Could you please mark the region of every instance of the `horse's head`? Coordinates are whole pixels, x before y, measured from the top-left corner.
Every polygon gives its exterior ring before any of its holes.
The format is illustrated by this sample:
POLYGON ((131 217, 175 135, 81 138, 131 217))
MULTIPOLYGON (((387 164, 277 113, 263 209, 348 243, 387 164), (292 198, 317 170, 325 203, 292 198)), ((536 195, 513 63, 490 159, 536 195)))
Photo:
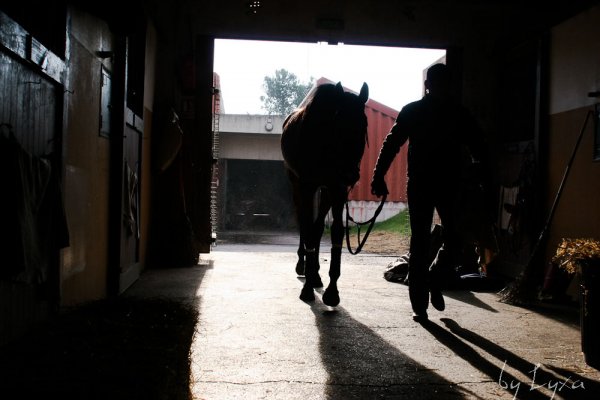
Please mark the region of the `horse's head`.
POLYGON ((341 83, 337 83, 336 88, 340 97, 337 112, 335 118, 335 125, 336 135, 340 148, 344 167, 350 175, 348 179, 353 184, 358 178, 359 166, 367 140, 367 118, 364 111, 366 103, 368 99, 368 86, 364 82, 359 94, 348 92, 344 92, 341 83))
POLYGON ((339 95, 336 116, 336 125, 341 132, 349 135, 348 139, 354 141, 358 136, 366 140, 367 119, 364 110, 365 105, 368 99, 368 86, 364 82, 358 95, 351 92, 344 92, 341 82, 335 85, 338 97, 339 95))
MULTIPOLYGON (((334 176, 348 186, 358 181, 360 163, 367 140, 367 120, 364 110, 368 95, 368 85, 364 83, 359 94, 344 91, 341 83, 335 84, 326 83, 313 88, 299 107, 287 117, 283 127, 282 140, 282 151, 287 164, 298 176, 302 175, 301 170, 305 169, 305 175, 311 175, 311 179, 320 179, 326 176, 334 176), (320 174, 314 171, 321 169, 320 174)), ((330 177, 324 180, 331 181, 330 177)))

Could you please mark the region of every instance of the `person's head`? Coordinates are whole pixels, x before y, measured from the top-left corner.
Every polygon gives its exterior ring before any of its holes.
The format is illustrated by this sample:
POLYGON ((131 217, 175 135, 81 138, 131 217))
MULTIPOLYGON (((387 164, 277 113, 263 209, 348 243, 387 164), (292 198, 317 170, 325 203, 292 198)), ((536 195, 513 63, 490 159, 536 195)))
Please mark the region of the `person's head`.
POLYGON ((426 75, 425 86, 426 92, 430 95, 438 97, 445 97, 449 95, 450 79, 450 74, 447 66, 441 63, 437 63, 430 67, 427 71, 426 75))

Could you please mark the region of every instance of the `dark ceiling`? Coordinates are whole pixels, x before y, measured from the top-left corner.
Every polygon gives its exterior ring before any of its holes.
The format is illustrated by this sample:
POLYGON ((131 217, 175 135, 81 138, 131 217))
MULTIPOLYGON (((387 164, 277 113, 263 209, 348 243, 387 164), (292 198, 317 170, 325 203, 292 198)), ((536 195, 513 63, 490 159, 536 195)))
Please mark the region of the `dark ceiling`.
MULTIPOLYGON (((593 5, 599 1, 581 0, 545 2, 538 1, 460 0, 456 1, 444 0, 413 1, 405 0, 392 1, 324 0, 290 1, 266 0, 256 1, 234 0, 209 1, 193 0, 182 0, 178 2, 184 11, 182 19, 194 33, 226 38, 343 42, 347 43, 435 47, 461 46, 472 41, 486 40, 492 43, 517 41, 547 30, 552 26, 593 5)), ((157 15, 163 15, 164 7, 156 1, 157 15)))

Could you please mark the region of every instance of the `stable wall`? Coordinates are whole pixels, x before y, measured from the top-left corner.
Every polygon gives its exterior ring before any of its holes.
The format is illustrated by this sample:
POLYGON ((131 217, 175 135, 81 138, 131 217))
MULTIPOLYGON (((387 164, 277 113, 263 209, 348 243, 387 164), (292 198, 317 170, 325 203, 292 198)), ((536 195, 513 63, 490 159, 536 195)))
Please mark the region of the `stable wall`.
POLYGON ((281 135, 241 134, 233 134, 221 133, 220 138, 221 151, 220 152, 220 158, 225 159, 242 159, 265 160, 283 160, 280 143, 281 135))
MULTIPOLYGON (((147 25, 145 37, 146 41, 143 64, 135 67, 143 77, 144 94, 141 113, 133 122, 128 114, 124 128, 125 138, 113 124, 112 138, 100 133, 102 81, 102 67, 110 73, 113 84, 113 97, 117 78, 113 63, 114 57, 100 58, 97 53, 101 50, 115 52, 116 47, 115 36, 105 21, 83 10, 74 7, 69 8, 67 52, 67 70, 63 135, 64 139, 64 189, 65 205, 71 240, 70 246, 62 250, 60 270, 61 280, 61 305, 70 305, 105 298, 112 291, 122 291, 135 280, 144 266, 148 240, 151 180, 150 153, 154 94, 156 33, 151 24, 147 25), (121 241, 121 259, 119 266, 111 259, 111 243, 117 233, 111 230, 110 220, 115 217, 115 210, 111 206, 111 191, 123 183, 119 181, 111 182, 114 178, 114 141, 124 141, 126 157, 132 152, 136 162, 131 167, 137 163, 139 211, 136 222, 140 238, 132 236, 121 241)), ((119 101, 113 98, 111 112, 115 112, 119 101)), ((122 164, 117 162, 119 173, 115 176, 122 177, 122 164)))
MULTIPOLYGON (((566 167, 587 114, 600 99, 588 97, 588 93, 600 90, 600 6, 597 6, 555 27, 551 33, 550 76, 550 107, 548 162, 547 167, 548 178, 546 206, 549 211, 566 167)), ((593 161, 594 125, 600 122, 590 117, 571 169, 550 228, 547 258, 553 255, 561 238, 600 238, 600 161, 593 161)))
MULTIPOLYGON (((66 83, 67 93, 65 100, 64 133, 64 162, 65 176, 64 181, 65 203, 71 240, 70 246, 62 251, 61 264, 61 282, 62 302, 65 306, 87 300, 104 299, 107 291, 109 188, 110 141, 99 134, 100 120, 101 69, 103 61, 94 54, 98 49, 113 49, 113 37, 106 23, 82 11, 71 9, 69 18, 71 26, 68 44, 69 64, 66 83)), ((108 69, 112 67, 109 59, 103 62, 108 69)))

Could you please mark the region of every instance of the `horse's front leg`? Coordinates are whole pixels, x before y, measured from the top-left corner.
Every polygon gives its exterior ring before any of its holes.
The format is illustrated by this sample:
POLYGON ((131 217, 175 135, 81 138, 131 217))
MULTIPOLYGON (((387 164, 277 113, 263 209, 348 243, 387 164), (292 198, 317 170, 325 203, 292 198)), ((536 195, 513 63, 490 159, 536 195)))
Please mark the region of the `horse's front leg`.
POLYGON ((329 269, 330 282, 322 298, 324 304, 333 307, 337 306, 340 301, 339 292, 337 286, 337 282, 341 273, 341 258, 342 246, 344 235, 344 231, 342 219, 343 207, 346 199, 345 196, 345 191, 339 191, 341 192, 336 194, 332 205, 332 212, 333 220, 331 230, 331 238, 332 246, 331 250, 330 271, 329 269))

